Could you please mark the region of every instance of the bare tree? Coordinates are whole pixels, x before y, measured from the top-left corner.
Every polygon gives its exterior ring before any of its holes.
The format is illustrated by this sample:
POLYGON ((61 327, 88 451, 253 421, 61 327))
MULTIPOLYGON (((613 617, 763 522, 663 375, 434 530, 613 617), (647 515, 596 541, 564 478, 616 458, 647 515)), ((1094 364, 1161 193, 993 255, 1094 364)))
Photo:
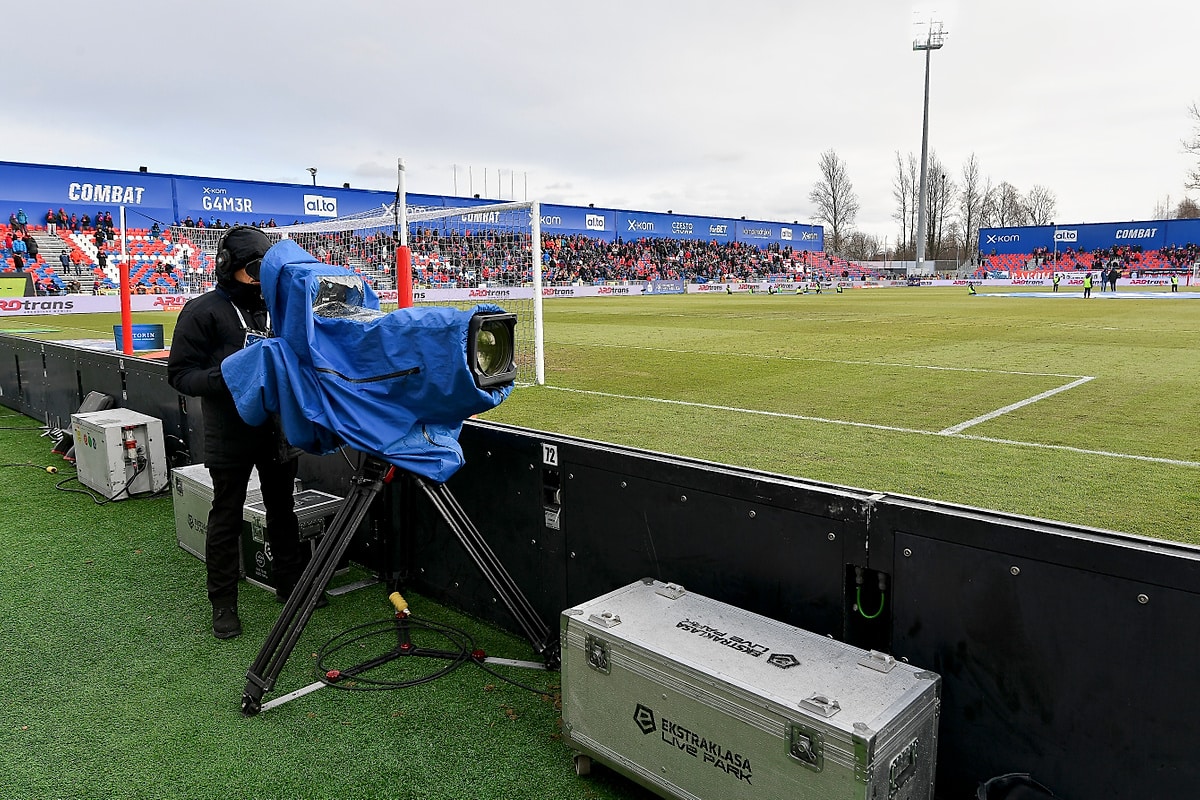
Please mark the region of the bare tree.
POLYGON ((932 150, 929 154, 927 175, 928 189, 926 252, 936 260, 942 258, 945 251, 952 248, 947 246, 946 236, 949 217, 957 191, 956 183, 948 176, 946 167, 932 150))
POLYGON ((961 247, 962 237, 962 230, 959 221, 951 218, 947 224, 942 243, 943 248, 940 257, 944 259, 953 259, 959 263, 963 262, 965 251, 961 247))
POLYGON ((871 261, 885 258, 881 242, 877 237, 858 231, 853 231, 846 236, 844 254, 846 258, 855 261, 871 261))
POLYGON ((979 228, 997 227, 996 220, 1000 194, 997 187, 992 186, 989 179, 988 185, 982 196, 981 201, 979 228))
POLYGON ((1200 204, 1193 200, 1185 197, 1176 207, 1174 217, 1178 219, 1195 219, 1200 218, 1200 204))
POLYGON ((810 192, 809 199, 816 207, 815 219, 826 224, 831 232, 830 250, 841 253, 846 235, 851 231, 859 209, 859 202, 848 176, 845 164, 837 155, 835 150, 831 149, 820 154, 818 167, 821 176, 810 192))
POLYGON ((1174 210, 1169 193, 1161 200, 1156 203, 1153 213, 1152 219, 1159 220, 1164 220, 1174 218, 1174 210))
POLYGON ((994 215, 992 222, 992 227, 1007 227, 1019 225, 1024 222, 1024 206, 1019 189, 1006 181, 1001 183, 996 187, 994 201, 992 208, 994 215))
POLYGON ((961 172, 961 185, 959 195, 959 216, 961 235, 961 251, 966 254, 969 262, 974 264, 977 253, 978 235, 982 222, 985 200, 990 190, 990 185, 981 185, 980 167, 976 156, 973 152, 963 165, 961 172))
POLYGON ((1056 195, 1049 189, 1041 185, 1034 185, 1024 200, 1025 217, 1028 224, 1037 226, 1051 224, 1056 212, 1056 195))
POLYGON ((893 179, 893 197, 897 205, 893 218, 901 225, 896 250, 903 257, 913 245, 917 219, 917 196, 919 177, 919 168, 916 157, 910 152, 905 160, 896 150, 896 173, 893 179))
POLYGON ((1153 219, 1159 220, 1182 219, 1191 219, 1200 218, 1200 205, 1190 198, 1185 197, 1176 204, 1172 202, 1169 194, 1155 204, 1153 219))
MULTIPOLYGON (((1184 140, 1183 144, 1186 152, 1200 159, 1200 107, 1194 102, 1189 109, 1189 114, 1194 125, 1190 138, 1184 140)), ((1200 189, 1200 161, 1196 166, 1188 172, 1184 187, 1191 189, 1200 189)))

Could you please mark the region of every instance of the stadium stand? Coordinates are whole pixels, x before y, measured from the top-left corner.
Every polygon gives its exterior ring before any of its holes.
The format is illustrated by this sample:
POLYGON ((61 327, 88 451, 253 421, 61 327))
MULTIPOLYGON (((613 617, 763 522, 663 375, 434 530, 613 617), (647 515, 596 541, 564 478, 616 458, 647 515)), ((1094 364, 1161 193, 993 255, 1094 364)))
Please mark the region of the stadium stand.
POLYGON ((1123 246, 1086 251, 1069 248, 1056 252, 1041 247, 1028 253, 1012 254, 995 254, 986 256, 982 265, 971 274, 971 279, 1005 278, 1017 273, 1062 273, 1117 268, 1126 276, 1133 272, 1155 275, 1188 274, 1196 262, 1200 260, 1200 246, 1189 244, 1182 246, 1171 246, 1157 250, 1144 250, 1136 246, 1123 246))
MULTIPOLYGON (((547 284, 601 284, 609 282, 673 279, 695 282, 784 280, 872 280, 880 274, 832 254, 771 246, 763 249, 746 243, 654 238, 609 242, 583 235, 542 235, 543 279, 547 284)), ((529 236, 485 232, 447 233, 414 225, 410 236, 415 284, 428 287, 450 287, 485 283, 523 254, 528 261, 529 236)), ((200 292, 211 286, 215 254, 193 242, 195 221, 190 229, 185 223, 161 231, 143 228, 126 229, 131 290, 142 293, 200 292)), ((61 225, 53 236, 31 224, 28 230, 42 245, 34 268, 37 285, 60 293, 70 280, 79 280, 80 291, 100 293, 118 290, 120 242, 81 225, 61 225), (75 266, 73 274, 60 275, 56 266, 64 249, 75 266), (106 266, 100 267, 99 252, 104 251, 106 266)), ((390 234, 364 236, 346 232, 316 235, 301 244, 325 263, 342 264, 359 272, 376 288, 394 288, 394 242, 390 234)), ((7 271, 13 270, 12 252, 7 248, 0 251, 7 271)), ((1 236, 9 233, 9 226, 3 224, 1 236)))

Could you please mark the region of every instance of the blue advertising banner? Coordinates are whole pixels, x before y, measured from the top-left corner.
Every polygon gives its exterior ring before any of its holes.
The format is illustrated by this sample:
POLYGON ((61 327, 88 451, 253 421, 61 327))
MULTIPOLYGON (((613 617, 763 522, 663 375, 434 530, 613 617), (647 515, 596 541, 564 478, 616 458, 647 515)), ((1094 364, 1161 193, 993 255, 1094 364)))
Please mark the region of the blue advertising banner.
POLYGON ((1106 249, 1116 246, 1139 246, 1144 250, 1157 250, 1161 248, 1166 227, 1165 222, 1100 223, 1073 225, 1058 225, 1050 228, 1053 232, 1051 248, 1061 250, 1068 248, 1075 250, 1092 251, 1098 249, 1106 249))
POLYGON ((789 245, 796 251, 824 251, 823 227, 819 225, 780 224, 780 238, 779 243, 784 246, 789 245))
POLYGON ((789 246, 798 251, 819 251, 823 249, 823 228, 819 226, 738 220, 736 233, 737 241, 756 245, 764 248, 772 244, 777 244, 781 247, 789 246))
POLYGON ((1166 232, 1163 238, 1163 246, 1185 246, 1189 244, 1200 245, 1200 219, 1179 219, 1166 221, 1166 232))
POLYGON ((1120 246, 1138 246, 1147 251, 1160 249, 1167 244, 1200 243, 1200 220, 1175 220, 1171 221, 1150 221, 1115 223, 1090 223, 1073 225, 1031 226, 981 229, 979 236, 979 249, 984 256, 995 254, 1026 254, 1043 247, 1051 251, 1068 249, 1088 252, 1120 246), (1178 234, 1170 235, 1172 226, 1177 226, 1178 234), (1197 223, 1194 227, 1186 223, 1197 223))
POLYGON ((174 178, 178 219, 189 217, 233 223, 267 222, 272 219, 279 225, 316 221, 377 209, 394 202, 395 192, 335 188, 297 184, 280 184, 222 179, 186 178, 174 178))
POLYGON ((672 280, 654 280, 649 282, 649 294, 682 294, 686 292, 685 282, 681 279, 676 279, 672 280))
POLYGON ((616 238, 616 212, 612 210, 578 207, 554 204, 542 204, 540 208, 541 214, 541 229, 544 234, 583 235, 610 242, 616 238))
POLYGON ((734 220, 710 217, 697 217, 672 214, 617 210, 615 214, 617 234, 623 241, 633 241, 643 238, 662 238, 725 242, 732 242, 736 240, 734 220))
POLYGON ((1053 228, 1046 226, 1026 226, 1024 227, 994 228, 982 228, 979 233, 979 250, 982 255, 1026 254, 1037 248, 1042 247, 1053 249, 1053 228))
POLYGON ((86 168, 34 165, 0 162, 0 218, 6 221, 9 215, 24 209, 31 226, 43 226, 46 211, 62 209, 68 214, 95 216, 97 211, 111 212, 115 221, 120 205, 128 207, 127 224, 131 227, 150 227, 147 218, 168 222, 172 217, 173 196, 170 178, 137 172, 99 170, 86 168))
MULTIPOLYGON (((164 326, 160 324, 132 324, 131 329, 132 347, 134 351, 151 351, 164 349, 164 326)), ((114 325, 113 329, 116 349, 120 351, 123 346, 123 325, 114 325)))
MULTIPOLYGON (((355 189, 59 166, 0 162, 0 220, 22 208, 35 228, 44 224, 46 209, 91 216, 107 210, 116 219, 120 205, 126 206, 128 226, 147 229, 155 220, 164 226, 187 219, 228 224, 264 224, 273 220, 278 225, 318 221, 385 208, 395 200, 395 191, 355 189)), ((651 238, 747 243, 762 247, 774 244, 805 250, 823 250, 823 230, 820 226, 748 221, 723 218, 545 204, 541 206, 542 230, 548 234, 581 234, 606 241, 651 238)), ((409 213, 435 208, 466 207, 502 202, 497 199, 415 194, 406 195, 409 213)), ((490 222, 468 212, 447 222, 464 230, 490 222)))
MULTIPOLYGON (((441 209, 446 207, 463 206, 479 202, 472 199, 421 194, 406 192, 406 211, 410 214, 430 210, 441 209)), ((385 202, 389 205, 394 202, 396 194, 392 193, 385 202)))

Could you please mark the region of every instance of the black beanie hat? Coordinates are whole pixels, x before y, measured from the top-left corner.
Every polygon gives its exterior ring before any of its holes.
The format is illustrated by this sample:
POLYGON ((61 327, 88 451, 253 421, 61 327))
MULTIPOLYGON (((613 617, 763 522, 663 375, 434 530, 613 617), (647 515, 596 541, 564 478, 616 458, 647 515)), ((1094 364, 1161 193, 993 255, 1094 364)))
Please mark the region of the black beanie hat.
POLYGON ((236 226, 225 232, 218 245, 216 268, 218 280, 230 278, 235 273, 257 259, 262 259, 273 244, 264 232, 254 226, 236 226))

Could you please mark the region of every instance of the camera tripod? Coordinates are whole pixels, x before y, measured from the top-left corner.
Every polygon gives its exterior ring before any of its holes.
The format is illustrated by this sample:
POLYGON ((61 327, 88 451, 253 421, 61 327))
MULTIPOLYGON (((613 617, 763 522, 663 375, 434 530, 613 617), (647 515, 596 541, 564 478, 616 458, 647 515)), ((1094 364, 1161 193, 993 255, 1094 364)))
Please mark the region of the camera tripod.
POLYGON ((273 689, 278 676, 312 615, 325 588, 375 497, 399 475, 407 474, 425 494, 517 622, 537 653, 550 664, 558 663, 557 643, 548 627, 538 615, 445 484, 435 484, 416 474, 406 473, 374 456, 368 456, 351 479, 351 488, 333 519, 246 675, 247 680, 240 707, 244 715, 251 716, 261 711, 263 695, 273 689))

